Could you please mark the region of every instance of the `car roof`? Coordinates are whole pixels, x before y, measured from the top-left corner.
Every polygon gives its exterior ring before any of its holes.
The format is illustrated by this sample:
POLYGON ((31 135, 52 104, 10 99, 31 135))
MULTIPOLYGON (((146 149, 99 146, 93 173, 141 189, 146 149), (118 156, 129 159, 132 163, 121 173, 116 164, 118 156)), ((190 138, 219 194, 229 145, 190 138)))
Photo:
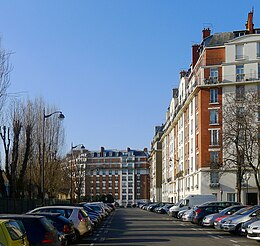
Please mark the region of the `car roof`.
POLYGON ((37 216, 28 214, 0 214, 0 218, 44 218, 44 216, 38 215, 37 216))
POLYGON ((46 206, 38 207, 32 210, 38 209, 49 208, 54 208, 69 209, 82 209, 82 207, 76 206, 69 206, 61 205, 63 206, 59 205, 54 205, 50 206, 46 206))

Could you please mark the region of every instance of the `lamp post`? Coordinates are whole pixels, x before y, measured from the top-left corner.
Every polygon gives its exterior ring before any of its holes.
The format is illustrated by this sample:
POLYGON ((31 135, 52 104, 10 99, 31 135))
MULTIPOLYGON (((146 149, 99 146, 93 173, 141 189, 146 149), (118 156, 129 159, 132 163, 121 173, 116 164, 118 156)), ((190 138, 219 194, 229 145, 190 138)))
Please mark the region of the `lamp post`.
POLYGON ((246 205, 248 205, 248 182, 250 178, 251 174, 251 173, 247 171, 247 172, 244 173, 243 178, 246 182, 246 205))
POLYGON ((73 146, 73 143, 71 143, 71 154, 70 169, 70 203, 73 204, 73 159, 74 161, 73 154, 73 150, 78 147, 80 146, 82 147, 80 147, 82 151, 83 149, 84 151, 85 147, 83 144, 80 144, 73 146))
POLYGON ((45 107, 43 110, 43 119, 42 136, 42 161, 40 170, 41 174, 41 191, 42 205, 46 204, 45 203, 44 199, 45 195, 45 119, 49 118, 50 117, 55 114, 59 114, 58 117, 61 120, 65 118, 65 117, 61 111, 56 111, 46 115, 45 112, 45 107))

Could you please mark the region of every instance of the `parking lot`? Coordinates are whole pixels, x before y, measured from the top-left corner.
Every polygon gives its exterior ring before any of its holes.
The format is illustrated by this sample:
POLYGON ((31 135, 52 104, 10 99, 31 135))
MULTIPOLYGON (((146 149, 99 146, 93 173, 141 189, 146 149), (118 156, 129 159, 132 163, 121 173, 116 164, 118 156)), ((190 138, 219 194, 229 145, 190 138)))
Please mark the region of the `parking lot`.
POLYGON ((175 218, 170 217, 167 215, 154 213, 142 210, 138 208, 119 208, 111 214, 101 226, 96 229, 92 236, 84 238, 78 245, 92 245, 90 246, 98 245, 125 245, 144 246, 153 245, 196 246, 196 245, 200 246, 205 244, 213 246, 225 246, 229 245, 236 246, 252 246, 259 245, 259 243, 253 240, 247 239, 246 237, 238 236, 223 231, 219 231, 212 228, 207 228, 181 221, 175 218))

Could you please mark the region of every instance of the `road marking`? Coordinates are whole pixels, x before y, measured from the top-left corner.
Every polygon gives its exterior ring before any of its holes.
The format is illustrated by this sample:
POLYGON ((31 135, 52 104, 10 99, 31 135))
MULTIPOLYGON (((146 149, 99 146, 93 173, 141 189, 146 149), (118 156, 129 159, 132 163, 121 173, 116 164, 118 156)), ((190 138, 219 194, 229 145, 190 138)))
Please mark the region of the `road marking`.
POLYGON ((219 237, 211 235, 208 236, 215 239, 221 239, 219 237))

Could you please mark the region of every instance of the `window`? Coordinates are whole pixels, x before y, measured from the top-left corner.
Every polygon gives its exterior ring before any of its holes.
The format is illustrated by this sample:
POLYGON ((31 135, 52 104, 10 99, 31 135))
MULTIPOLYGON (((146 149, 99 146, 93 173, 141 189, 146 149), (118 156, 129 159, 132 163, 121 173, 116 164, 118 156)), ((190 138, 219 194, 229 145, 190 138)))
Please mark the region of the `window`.
POLYGON ((260 58, 260 43, 257 43, 257 58, 260 58))
POLYGON ((210 156, 211 168, 215 169, 218 168, 219 164, 219 152, 213 151, 211 153, 210 151, 210 156))
POLYGON ((126 193, 126 189, 124 189, 123 188, 122 193, 126 193))
POLYGON ((118 175, 118 170, 116 169, 115 171, 115 175, 118 175))
POLYGON ((109 170, 109 175, 112 175, 112 170, 109 170))
POLYGON ((132 200, 133 199, 133 195, 128 195, 128 200, 132 200))
POLYGON ((244 59, 244 45, 236 45, 236 59, 244 59))
POLYGON ((210 182, 215 184, 218 183, 219 183, 219 175, 218 171, 212 170, 210 173, 210 182))
POLYGON ((230 201, 235 202, 235 193, 227 193, 227 201, 230 201))
POLYGON ((133 193, 133 190, 132 189, 128 189, 128 193, 133 193))
POLYGON ((236 66, 236 81, 239 82, 244 81, 245 74, 244 73, 244 66, 242 65, 238 65, 240 66, 236 66))
POLYGON ((218 101, 218 89, 210 89, 210 103, 217 103, 218 101))
POLYGON ((209 78, 210 83, 214 83, 214 84, 218 82, 218 68, 210 68, 210 80, 209 78))
POLYGON ((236 86, 236 99, 239 100, 243 100, 244 98, 245 93, 245 89, 244 85, 240 85, 242 86, 236 86))
POLYGON ((210 130, 210 145, 219 145, 219 130, 217 129, 214 129, 210 130))
POLYGON ((217 124, 218 122, 218 110, 216 109, 211 109, 210 112, 210 124, 217 124))

